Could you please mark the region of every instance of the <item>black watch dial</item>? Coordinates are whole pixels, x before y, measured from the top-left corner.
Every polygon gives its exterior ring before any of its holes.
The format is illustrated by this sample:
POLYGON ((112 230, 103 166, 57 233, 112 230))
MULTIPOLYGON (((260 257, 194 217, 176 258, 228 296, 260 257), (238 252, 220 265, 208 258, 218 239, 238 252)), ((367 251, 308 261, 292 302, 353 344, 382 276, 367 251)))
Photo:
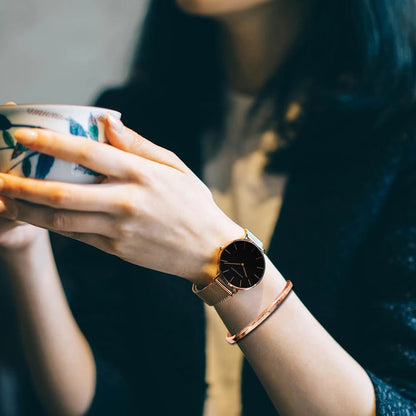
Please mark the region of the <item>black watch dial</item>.
POLYGON ((220 258, 220 271, 229 284, 239 289, 243 289, 252 287, 258 284, 264 275, 265 269, 265 259, 261 250, 254 244, 246 240, 239 240, 233 242, 223 249, 220 258))

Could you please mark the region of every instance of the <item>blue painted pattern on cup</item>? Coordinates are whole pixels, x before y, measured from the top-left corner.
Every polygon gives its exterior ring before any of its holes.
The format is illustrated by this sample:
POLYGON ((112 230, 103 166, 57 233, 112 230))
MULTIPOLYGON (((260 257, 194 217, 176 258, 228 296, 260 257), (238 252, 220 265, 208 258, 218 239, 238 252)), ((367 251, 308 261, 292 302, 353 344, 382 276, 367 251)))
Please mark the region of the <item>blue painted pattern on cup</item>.
POLYGON ((15 140, 13 135, 15 130, 21 127, 47 129, 66 134, 75 135, 102 142, 106 142, 104 131, 104 120, 108 112, 119 119, 121 114, 116 111, 97 107, 69 105, 41 104, 23 104, 14 106, 0 106, 0 171, 26 177, 77 183, 91 183, 98 182, 101 178, 100 174, 78 164, 65 161, 43 154, 28 149, 15 140))

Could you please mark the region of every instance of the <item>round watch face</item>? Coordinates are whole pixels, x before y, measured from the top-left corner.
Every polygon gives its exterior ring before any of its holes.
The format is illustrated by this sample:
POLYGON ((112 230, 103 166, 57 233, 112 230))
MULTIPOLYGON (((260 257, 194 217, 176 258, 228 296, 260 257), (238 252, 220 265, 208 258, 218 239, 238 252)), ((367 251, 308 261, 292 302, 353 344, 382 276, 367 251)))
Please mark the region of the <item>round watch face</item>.
POLYGON ((237 240, 225 247, 220 256, 220 271, 229 284, 239 289, 251 288, 259 283, 263 276, 265 271, 265 259, 261 250, 254 244, 246 240, 237 240))

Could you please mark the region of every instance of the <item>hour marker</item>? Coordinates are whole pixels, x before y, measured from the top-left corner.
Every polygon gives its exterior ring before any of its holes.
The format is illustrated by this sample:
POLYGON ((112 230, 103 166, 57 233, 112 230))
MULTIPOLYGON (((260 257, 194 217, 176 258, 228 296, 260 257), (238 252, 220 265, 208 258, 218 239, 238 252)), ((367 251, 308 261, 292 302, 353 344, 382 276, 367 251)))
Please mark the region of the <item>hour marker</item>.
POLYGON ((228 281, 231 282, 232 282, 232 281, 235 277, 236 276, 232 276, 232 278, 228 281))
POLYGON ((264 267, 257 266, 258 269, 264 269, 264 267))
POLYGON ((255 248, 254 246, 251 250, 252 253, 255 249, 255 248))
POLYGON ((236 251, 237 249, 236 243, 235 242, 233 245, 235 249, 236 251))
POLYGON ((252 284, 249 278, 247 278, 250 285, 251 287, 252 285, 252 284))
POLYGON ((229 251, 226 249, 223 250, 229 254, 231 254, 230 251, 229 251))
POLYGON ((255 274, 254 273, 255 278, 256 276, 258 280, 259 279, 261 278, 255 274))
POLYGON ((244 250, 246 246, 246 242, 244 240, 243 245, 244 250))
POLYGON ((257 260, 262 258, 262 256, 261 256, 260 256, 255 259, 257 260))
POLYGON ((231 269, 226 269, 228 270, 224 270, 223 273, 225 273, 229 271, 231 269))
POLYGON ((240 287, 242 287, 242 280, 240 280, 240 287))

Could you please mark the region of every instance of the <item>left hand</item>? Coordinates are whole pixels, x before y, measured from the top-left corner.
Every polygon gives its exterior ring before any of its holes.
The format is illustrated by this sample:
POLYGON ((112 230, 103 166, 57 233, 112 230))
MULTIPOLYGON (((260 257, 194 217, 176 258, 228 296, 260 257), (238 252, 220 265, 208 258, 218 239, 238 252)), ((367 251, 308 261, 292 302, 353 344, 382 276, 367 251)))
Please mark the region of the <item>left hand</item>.
MULTIPOLYGON (((0 259, 3 264, 8 263, 12 264, 16 261, 20 261, 22 257, 27 256, 27 250, 40 240, 40 236, 45 234, 45 231, 32 225, 24 223, 20 221, 12 220, 4 218, 0 218, 0 259)), ((16 106, 15 102, 10 101, 5 104, 7 106, 16 106)), ((0 212, 3 208, 4 202, 0 196, 0 212)))
POLYGON ((108 115, 106 122, 106 135, 112 146, 83 138, 61 134, 46 130, 20 129, 15 132, 15 138, 24 145, 36 151, 79 164, 106 175, 106 179, 99 184, 75 184, 24 178, 0 173, 0 193, 6 206, 0 214, 4 218, 22 221, 54 231, 89 244, 132 263, 182 277, 201 285, 205 284, 217 273, 216 256, 220 245, 244 235, 243 229, 226 216, 214 203, 211 192, 183 162, 173 153, 152 143, 126 127, 118 120, 108 115))

